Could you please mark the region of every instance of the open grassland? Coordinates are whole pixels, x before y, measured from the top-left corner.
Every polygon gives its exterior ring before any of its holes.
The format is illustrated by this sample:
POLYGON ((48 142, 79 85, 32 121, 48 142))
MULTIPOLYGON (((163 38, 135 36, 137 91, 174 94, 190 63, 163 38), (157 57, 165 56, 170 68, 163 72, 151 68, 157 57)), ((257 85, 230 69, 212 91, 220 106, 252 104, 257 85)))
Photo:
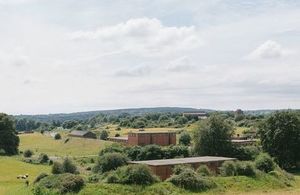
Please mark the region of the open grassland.
POLYGON ((98 139, 72 138, 70 137, 68 142, 64 143, 66 138, 64 135, 61 140, 54 140, 51 136, 47 135, 43 135, 39 133, 35 133, 33 134, 26 134, 20 135, 20 151, 23 151, 27 149, 30 149, 36 153, 45 153, 51 156, 62 156, 60 157, 69 156, 78 156, 97 155, 100 150, 107 145, 111 142, 103 141, 98 139))
POLYGON ((38 175, 42 172, 48 173, 50 170, 50 166, 46 165, 35 165, 23 162, 17 157, 8 157, 0 156, 0 194, 3 195, 9 194, 10 195, 16 195, 20 194, 23 195, 31 194, 30 187, 26 187, 25 182, 25 180, 22 180, 15 178, 19 175, 29 174, 29 178, 28 179, 31 184, 36 177, 38 175))

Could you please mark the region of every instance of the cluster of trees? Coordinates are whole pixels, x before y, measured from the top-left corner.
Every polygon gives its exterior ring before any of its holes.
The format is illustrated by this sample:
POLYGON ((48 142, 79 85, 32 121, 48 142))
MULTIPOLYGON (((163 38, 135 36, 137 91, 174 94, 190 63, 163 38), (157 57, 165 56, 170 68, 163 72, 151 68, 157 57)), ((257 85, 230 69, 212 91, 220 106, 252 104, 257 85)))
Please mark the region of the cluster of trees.
POLYGON ((165 147, 163 147, 156 145, 137 146, 129 147, 125 147, 121 145, 117 144, 113 144, 109 146, 100 151, 99 156, 103 156, 104 154, 111 153, 120 153, 125 155, 128 159, 133 160, 144 160, 165 159, 170 159, 178 157, 186 157, 190 156, 190 152, 188 146, 180 145, 173 145, 165 147))
MULTIPOLYGON (((276 112, 271 115, 260 123, 259 128, 259 137, 260 137, 263 150, 271 155, 282 168, 292 168, 300 165, 300 124, 299 113, 291 111, 282 111, 280 112, 276 112)), ((201 122, 194 132, 194 153, 202 156, 206 155, 217 156, 230 156, 239 158, 243 160, 252 160, 260 151, 254 147, 234 147, 230 141, 233 134, 233 125, 221 115, 214 114, 207 120, 201 122)))
POLYGON ((41 122, 30 119, 22 118, 18 118, 20 119, 15 119, 15 126, 17 131, 26 131, 37 130, 41 130, 48 131, 61 126, 61 122, 59 121, 52 121, 51 123, 41 122))

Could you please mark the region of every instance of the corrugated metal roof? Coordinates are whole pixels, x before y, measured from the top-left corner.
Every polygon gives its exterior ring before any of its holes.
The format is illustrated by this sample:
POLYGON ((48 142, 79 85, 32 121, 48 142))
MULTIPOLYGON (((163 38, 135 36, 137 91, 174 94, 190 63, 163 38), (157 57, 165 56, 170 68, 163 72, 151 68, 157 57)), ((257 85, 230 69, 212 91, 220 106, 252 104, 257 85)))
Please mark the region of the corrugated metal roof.
POLYGON ((155 166, 170 165, 187 164, 198 163, 213 162, 222 161, 237 160, 234 158, 223 157, 209 156, 202 156, 200 157, 181 158, 171 159, 154 160, 140 161, 130 161, 130 163, 137 164, 145 164, 155 166))

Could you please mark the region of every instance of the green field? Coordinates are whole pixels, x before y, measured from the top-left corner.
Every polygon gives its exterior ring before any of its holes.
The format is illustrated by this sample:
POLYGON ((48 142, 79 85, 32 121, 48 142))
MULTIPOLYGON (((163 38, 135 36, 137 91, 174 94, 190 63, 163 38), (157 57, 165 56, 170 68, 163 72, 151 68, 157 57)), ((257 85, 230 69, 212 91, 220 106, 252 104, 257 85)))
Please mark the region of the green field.
POLYGON ((47 135, 43 135, 39 133, 32 134, 26 134, 20 135, 20 151, 23 151, 27 149, 30 149, 36 153, 45 153, 51 156, 62 156, 60 157, 69 156, 78 156, 97 155, 101 148, 102 148, 106 145, 110 144, 110 142, 106 142, 98 139, 94 139, 74 138, 68 138, 70 139, 67 143, 63 143, 66 137, 64 134, 61 140, 54 140, 51 136, 47 135))
POLYGON ((44 172, 48 173, 50 170, 50 166, 46 165, 35 165, 23 162, 17 157, 6 157, 0 156, 0 193, 1 195, 8 194, 14 195, 15 194, 30 194, 30 190, 29 188, 25 186, 25 180, 22 180, 15 178, 19 175, 29 174, 29 180, 31 184, 34 179, 34 178, 42 172, 44 172))

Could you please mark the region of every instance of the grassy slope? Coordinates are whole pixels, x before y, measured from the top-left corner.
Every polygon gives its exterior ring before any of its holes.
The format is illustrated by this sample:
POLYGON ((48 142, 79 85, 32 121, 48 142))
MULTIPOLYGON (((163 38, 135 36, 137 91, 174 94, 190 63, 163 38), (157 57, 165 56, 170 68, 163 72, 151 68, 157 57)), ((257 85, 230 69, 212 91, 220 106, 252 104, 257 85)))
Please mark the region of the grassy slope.
POLYGON ((31 184, 34 179, 34 178, 42 172, 46 172, 46 173, 50 171, 50 166, 44 165, 35 165, 27 163, 22 162, 18 157, 6 157, 0 156, 0 194, 29 194, 30 190, 26 187, 25 186, 25 180, 20 180, 15 178, 19 175, 28 174, 29 174, 29 180, 31 184))
POLYGON ((33 134, 28 134, 20 135, 20 150, 23 151, 27 149, 31 149, 36 153, 45 153, 51 156, 74 156, 95 155, 99 153, 101 147, 102 148, 107 144, 111 143, 99 140, 79 138, 70 138, 69 142, 64 143, 64 137, 60 140, 54 140, 51 136, 43 135, 39 133, 35 133, 33 134))

